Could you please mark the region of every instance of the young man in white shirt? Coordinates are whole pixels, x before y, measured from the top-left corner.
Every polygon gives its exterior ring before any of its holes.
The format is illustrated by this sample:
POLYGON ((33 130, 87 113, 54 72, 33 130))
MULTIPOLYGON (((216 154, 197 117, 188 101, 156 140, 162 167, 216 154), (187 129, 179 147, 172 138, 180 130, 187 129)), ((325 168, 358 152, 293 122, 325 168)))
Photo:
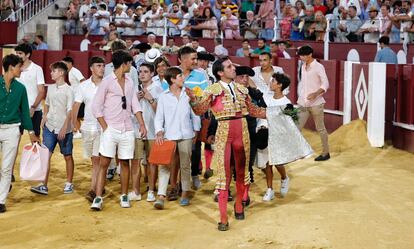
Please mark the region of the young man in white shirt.
POLYGON ((42 108, 41 103, 45 96, 45 83, 43 71, 41 67, 30 60, 32 52, 32 48, 27 44, 19 44, 15 49, 17 56, 23 59, 22 71, 19 78, 16 79, 23 84, 26 88, 30 110, 30 115, 32 119, 33 129, 36 136, 40 137, 40 125, 42 118, 42 108))
MULTIPOLYGON (((200 118, 192 110, 189 102, 190 100, 185 91, 184 82, 185 78, 181 69, 177 67, 171 67, 166 70, 165 78, 170 88, 164 92, 159 96, 155 120, 156 143, 162 144, 165 139, 172 141, 176 141, 180 165, 182 192, 180 203, 181 206, 188 206, 190 203, 188 194, 191 188, 191 162, 192 144, 196 141, 197 135, 200 129, 200 118)), ((158 209, 163 209, 167 193, 167 189, 170 176, 170 168, 167 166, 160 166, 159 173, 158 198, 153 206, 158 209)), ((177 183, 171 180, 171 187, 175 188, 177 183)))
MULTIPOLYGON (((73 193, 73 184, 72 184, 74 169, 74 163, 72 155, 73 147, 73 138, 71 116, 72 118, 73 93, 72 89, 65 81, 68 69, 65 63, 60 61, 52 64, 51 67, 51 77, 55 84, 48 86, 48 90, 45 103, 45 114, 43 117, 41 125, 43 126, 43 143, 49 150, 51 159, 51 157, 57 144, 59 144, 61 154, 63 155, 66 163, 66 168, 67 180, 65 184, 63 192, 67 194, 73 193)), ((48 195, 48 186, 47 188, 50 170, 50 159, 49 161, 48 170, 44 181, 40 185, 31 188, 31 191, 38 194, 48 195)))
MULTIPOLYGON (((81 72, 76 68, 72 65, 74 65, 74 61, 72 57, 66 56, 62 61, 67 65, 68 69, 68 79, 71 86, 73 92, 76 93, 77 89, 82 82, 86 80, 85 79, 81 72)), ((80 109, 77 116, 74 128, 75 128, 74 139, 78 139, 81 138, 81 134, 79 131, 81 123, 81 120, 84 116, 84 111, 85 105, 81 105, 80 109)))
MULTIPOLYGON (((148 63, 142 63, 139 68, 139 76, 140 84, 138 87, 138 98, 142 109, 142 113, 147 132, 146 138, 142 139, 137 129, 139 126, 134 116, 133 119, 135 125, 136 134, 134 158, 131 162, 131 171, 133 191, 129 193, 129 200, 141 200, 141 197, 139 189, 140 183, 140 162, 144 157, 144 150, 146 154, 146 159, 148 156, 156 137, 154 125, 155 112, 157 107, 157 100, 159 96, 163 91, 161 87, 157 84, 153 83, 152 78, 154 75, 155 70, 153 65, 148 63)), ((156 178, 158 170, 155 165, 149 164, 149 189, 146 201, 151 202, 155 201, 155 194, 154 194, 156 178)))
POLYGON ((92 76, 81 84, 78 88, 75 94, 75 101, 72 108, 73 111, 72 116, 72 121, 76 121, 81 104, 85 104, 85 111, 84 120, 80 128, 83 142, 83 154, 85 158, 90 158, 92 163, 92 168, 91 187, 89 192, 87 193, 86 197, 91 203, 96 196, 96 183, 99 166, 99 150, 101 130, 100 126, 97 120, 93 115, 92 110, 92 103, 98 87, 102 80, 103 79, 105 62, 103 58, 99 57, 91 57, 89 61, 89 66, 92 76))

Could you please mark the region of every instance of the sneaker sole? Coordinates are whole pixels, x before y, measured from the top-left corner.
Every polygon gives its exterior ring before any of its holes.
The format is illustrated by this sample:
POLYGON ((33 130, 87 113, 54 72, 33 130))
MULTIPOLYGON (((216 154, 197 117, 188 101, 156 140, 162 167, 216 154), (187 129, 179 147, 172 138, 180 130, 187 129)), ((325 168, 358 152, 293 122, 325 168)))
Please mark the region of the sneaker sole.
POLYGON ((101 211, 102 209, 103 208, 95 207, 91 207, 91 210, 97 211, 101 211))
POLYGON ((155 199, 146 199, 147 202, 155 202, 157 200, 155 199))
POLYGON ((122 205, 121 203, 121 207, 124 208, 131 208, 131 205, 126 206, 128 205, 122 205))
POLYGON ((30 191, 37 194, 43 195, 47 195, 49 194, 45 192, 41 192, 37 190, 31 189, 30 191))
POLYGON ((72 194, 74 192, 72 191, 64 191, 64 194, 72 194))

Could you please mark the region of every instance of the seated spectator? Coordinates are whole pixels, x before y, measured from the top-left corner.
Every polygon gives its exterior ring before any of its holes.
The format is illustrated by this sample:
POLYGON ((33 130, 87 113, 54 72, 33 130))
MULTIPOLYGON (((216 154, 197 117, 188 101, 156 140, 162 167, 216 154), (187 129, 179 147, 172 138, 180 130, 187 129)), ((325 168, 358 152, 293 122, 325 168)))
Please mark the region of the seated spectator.
POLYGON ((394 8, 393 15, 391 18, 392 23, 390 37, 390 43, 399 43, 401 42, 401 38, 400 29, 401 22, 398 18, 398 17, 400 14, 400 8, 394 8))
POLYGON ((190 27, 189 22, 191 17, 189 13, 188 12, 188 7, 184 5, 182 6, 181 7, 181 12, 182 18, 178 25, 177 26, 178 28, 181 32, 181 36, 185 35, 189 35, 190 33, 191 25, 190 27))
POLYGON ((178 28, 177 25, 180 21, 182 17, 182 14, 181 14, 179 5, 177 3, 173 3, 169 12, 165 15, 168 20, 167 24, 168 28, 168 32, 169 36, 178 36, 182 33, 181 32, 178 28))
POLYGON ((266 45, 266 40, 263 38, 259 38, 257 42, 258 46, 253 52, 250 56, 253 57, 259 57, 260 54, 264 52, 270 53, 270 47, 266 45))
POLYGON ((370 19, 369 16, 369 12, 372 7, 376 8, 377 3, 373 4, 370 0, 361 0, 361 6, 360 4, 361 10, 359 17, 363 21, 370 19))
POLYGON ((189 28, 191 38, 192 37, 202 37, 202 30, 196 28, 199 24, 203 22, 202 18, 198 9, 199 8, 197 8, 193 10, 193 14, 192 17, 190 12, 190 17, 191 15, 189 22, 190 26, 186 28, 189 28))
POLYGON ((239 17, 238 16, 238 5, 232 2, 234 1, 230 0, 225 0, 224 2, 217 0, 216 3, 216 7, 221 10, 221 17, 227 16, 226 15, 226 10, 228 7, 231 11, 232 15, 239 17))
POLYGON ((308 6, 305 11, 305 15, 303 18, 303 22, 304 22, 303 26, 304 38, 306 40, 314 40, 316 39, 315 34, 312 29, 312 28, 314 25, 315 21, 314 10, 312 6, 308 6))
POLYGON ((158 43, 156 41, 156 36, 153 34, 148 34, 147 39, 148 43, 151 47, 152 48, 161 49, 162 46, 158 43))
POLYGON ((125 21, 130 18, 128 16, 124 11, 124 6, 121 4, 117 4, 115 8, 114 19, 113 19, 115 24, 117 28, 117 32, 122 35, 125 31, 126 23, 125 21))
MULTIPOLYGON (((272 40, 274 36, 274 16, 275 18, 274 10, 275 10, 274 6, 275 6, 273 1, 271 0, 263 0, 262 4, 260 6, 258 13, 256 17, 261 23, 262 30, 261 31, 259 35, 260 38, 263 38, 267 40, 272 40)), ((280 8, 283 9, 282 5, 280 8)))
POLYGON ((379 38, 379 35, 380 21, 377 17, 378 11, 375 6, 370 8, 369 13, 369 20, 366 20, 364 24, 359 28, 358 33, 363 35, 363 38, 364 42, 369 43, 377 43, 379 38))
POLYGON ((82 28, 86 27, 89 22, 90 15, 89 14, 90 10, 92 6, 91 2, 93 1, 89 0, 84 0, 82 5, 80 6, 79 11, 79 17, 80 23, 82 28))
POLYGON ((65 30, 66 34, 76 34, 76 27, 78 19, 78 12, 76 7, 74 3, 72 2, 70 2, 68 8, 66 12, 66 17, 67 19, 65 23, 65 30))
POLYGON ((406 0, 404 0, 402 3, 400 10, 400 14, 399 15, 395 15, 396 20, 400 20, 400 28, 401 32, 400 37, 401 42, 404 43, 412 42, 412 38, 410 36, 409 32, 412 26, 412 16, 414 15, 412 10, 411 9, 411 2, 406 0))
POLYGON ((303 30, 300 26, 300 24, 302 20, 298 14, 298 12, 297 8, 291 8, 292 21, 291 26, 291 31, 290 40, 303 40, 304 38, 303 30))
POLYGON ((96 13, 97 15, 97 7, 95 6, 91 6, 91 7, 88 13, 87 12, 88 17, 84 19, 88 21, 87 22, 84 27, 82 27, 85 32, 85 29, 88 33, 89 34, 94 35, 98 35, 100 34, 100 30, 99 21, 97 18, 96 13))
POLYGON ((0 21, 7 19, 13 12, 14 7, 14 3, 13 0, 2 0, 0 3, 0 21))
POLYGON ((206 51, 207 50, 203 47, 199 45, 199 40, 197 38, 193 38, 191 43, 191 47, 193 48, 198 52, 206 51))
POLYGON ((241 3, 241 9, 240 18, 241 20, 245 19, 249 19, 247 17, 247 12, 249 12, 250 11, 254 13, 255 9, 256 1, 254 0, 242 0, 241 3))
POLYGON ((332 24, 333 24, 332 27, 335 28, 333 32, 332 37, 334 37, 334 41, 337 42, 348 42, 346 35, 347 33, 343 31, 346 27, 347 17, 348 19, 348 13, 346 9, 342 6, 340 6, 338 12, 340 13, 339 14, 338 18, 335 18, 332 24))
POLYGON ((317 41, 324 41, 324 39, 326 31, 327 26, 327 22, 325 17, 321 11, 317 11, 315 14, 315 21, 313 25, 311 27, 309 31, 309 32, 314 34, 316 42, 317 41))
POLYGON ((211 8, 209 7, 205 7, 203 11, 203 14, 201 18, 201 23, 198 24, 192 27, 192 29, 201 30, 202 30, 202 37, 205 38, 215 38, 218 32, 218 27, 217 20, 213 13, 211 8))
POLYGON ((224 33, 225 35, 225 39, 239 39, 240 37, 239 24, 239 19, 235 16, 232 13, 230 8, 227 8, 225 11, 225 15, 226 16, 222 17, 221 25, 221 29, 224 33))
POLYGON ((247 17, 247 21, 244 22, 241 26, 241 30, 244 38, 247 39, 256 39, 259 33, 260 27, 258 22, 254 17, 254 12, 252 11, 247 11, 246 15, 247 17))
POLYGON ((158 13, 154 18, 153 20, 155 28, 155 35, 158 36, 163 36, 164 34, 164 27, 165 23, 164 8, 159 8, 158 13))
MULTIPOLYGON (((97 41, 92 44, 93 46, 97 46, 101 47, 105 46, 109 42, 111 34, 111 32, 112 32, 116 33, 116 35, 115 40, 118 36, 118 35, 116 32, 116 27, 114 23, 111 23, 110 22, 108 31, 106 32, 104 37, 101 41, 97 41)), ((109 47, 108 48, 109 50, 109 47)))
POLYGON ((289 39, 291 35, 291 27, 293 18, 292 17, 291 13, 291 9, 290 5, 286 5, 284 9, 283 10, 283 17, 279 24, 280 25, 281 33, 281 39, 289 39))
POLYGON ((199 5, 198 8, 201 14, 202 12, 204 16, 204 12, 205 8, 210 8, 211 11, 213 16, 215 16, 213 12, 212 11, 212 7, 210 1, 211 0, 201 0, 199 5))
POLYGON ((384 36, 379 39, 379 44, 381 48, 382 49, 377 52, 374 62, 381 62, 391 64, 398 64, 398 61, 396 53, 390 48, 389 47, 389 41, 390 41, 389 37, 385 36, 384 36))
POLYGON ((167 41, 167 46, 166 46, 161 49, 163 53, 172 54, 176 54, 178 52, 179 48, 179 47, 175 45, 175 42, 173 37, 169 37, 167 41))
POLYGON ((343 8, 348 11, 350 6, 353 6, 356 10, 356 14, 358 17, 361 13, 360 0, 339 0, 340 2, 339 6, 345 7, 343 8))
POLYGON ((297 9, 297 10, 299 17, 301 17, 305 16, 305 13, 306 7, 303 1, 301 0, 299 0, 295 2, 295 6, 297 9))
POLYGON ((37 35, 35 38, 35 43, 37 44, 36 49, 37 50, 48 50, 48 46, 44 41, 44 37, 41 35, 37 35))
POLYGON ((134 19, 134 11, 132 8, 128 8, 127 11, 126 16, 127 14, 127 18, 121 20, 121 23, 124 28, 123 35, 132 36, 136 35, 136 25, 134 19))
POLYGON ((32 36, 27 34, 17 43, 20 44, 26 44, 30 46, 32 50, 36 50, 36 46, 33 42, 32 44, 32 36))
POLYGON ((381 7, 381 12, 378 16, 381 24, 380 25, 380 36, 389 36, 391 32, 392 26, 392 22, 391 17, 392 19, 392 15, 390 12, 390 6, 388 5, 383 4, 381 7))
POLYGON ((244 39, 242 43, 242 47, 238 49, 237 48, 236 55, 238 57, 249 57, 250 55, 253 51, 254 50, 250 48, 249 41, 248 39, 244 39))
POLYGON ((348 11, 348 17, 344 31, 347 32, 346 38, 347 38, 349 42, 358 42, 360 39, 357 33, 357 32, 362 24, 362 23, 358 16, 357 15, 357 10, 355 6, 349 6, 348 11))
POLYGON ((213 54, 219 58, 224 58, 222 57, 228 56, 228 50, 224 47, 222 43, 222 39, 221 38, 217 38, 213 41, 215 41, 215 47, 214 52, 213 54))
POLYGON ((314 12, 316 13, 317 11, 321 11, 323 15, 325 15, 327 11, 327 7, 323 5, 323 1, 321 0, 314 0, 313 3, 314 12))
POLYGON ((190 47, 192 46, 190 39, 190 36, 188 35, 182 35, 182 44, 180 48, 187 46, 191 46, 190 47))
MULTIPOLYGON (((103 3, 102 3, 98 5, 98 10, 96 14, 94 15, 99 21, 99 30, 100 28, 99 34, 104 35, 104 34, 108 35, 109 31, 112 31, 112 29, 110 26, 110 14, 108 10, 107 12, 107 5, 103 3)), ((115 24, 113 22, 113 26, 116 28, 115 24)))
POLYGON ((335 10, 337 6, 336 5, 335 0, 326 0, 326 5, 327 9, 325 13, 325 15, 331 14, 335 14, 334 11, 335 10))
POLYGON ((145 32, 144 24, 141 21, 143 14, 144 9, 140 6, 139 6, 135 9, 135 13, 133 17, 133 18, 135 26, 135 35, 137 35, 139 36, 144 34, 145 32))
POLYGON ((154 21, 157 17, 158 19, 159 10, 159 6, 157 3, 153 3, 151 6, 151 10, 146 12, 142 17, 141 20, 142 24, 143 23, 147 34, 151 33, 155 34, 157 30, 156 29, 156 24, 154 21))

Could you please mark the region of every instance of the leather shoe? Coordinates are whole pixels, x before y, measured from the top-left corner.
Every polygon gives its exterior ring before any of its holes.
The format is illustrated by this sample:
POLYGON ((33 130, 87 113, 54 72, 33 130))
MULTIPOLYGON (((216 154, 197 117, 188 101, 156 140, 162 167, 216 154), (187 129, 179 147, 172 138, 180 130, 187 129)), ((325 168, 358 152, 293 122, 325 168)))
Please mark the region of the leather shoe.
POLYGON ((248 207, 250 204, 250 197, 246 198, 248 199, 242 201, 243 208, 244 207, 248 207))
POLYGON ((221 231, 225 231, 229 230, 229 225, 228 221, 227 224, 224 224, 220 222, 218 224, 218 230, 221 231))
POLYGON ((325 155, 320 155, 313 160, 317 161, 325 161, 330 159, 330 155, 329 153, 325 155))
POLYGON ((0 204, 0 213, 2 213, 6 212, 6 208, 5 204, 0 204))
POLYGON ((235 219, 238 220, 243 220, 245 219, 244 210, 244 206, 242 211, 241 213, 237 213, 236 211, 235 204, 234 206, 234 211, 235 219))

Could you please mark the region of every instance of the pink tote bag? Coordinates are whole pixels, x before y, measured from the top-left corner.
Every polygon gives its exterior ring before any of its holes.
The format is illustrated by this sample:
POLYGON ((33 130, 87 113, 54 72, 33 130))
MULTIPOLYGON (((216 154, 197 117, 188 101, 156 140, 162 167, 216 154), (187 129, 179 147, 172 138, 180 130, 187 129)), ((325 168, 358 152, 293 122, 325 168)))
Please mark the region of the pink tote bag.
POLYGON ((43 181, 46 176, 49 159, 49 150, 44 145, 40 145, 37 143, 33 144, 28 144, 24 146, 23 151, 21 156, 20 167, 20 177, 22 180, 35 181, 43 181))

